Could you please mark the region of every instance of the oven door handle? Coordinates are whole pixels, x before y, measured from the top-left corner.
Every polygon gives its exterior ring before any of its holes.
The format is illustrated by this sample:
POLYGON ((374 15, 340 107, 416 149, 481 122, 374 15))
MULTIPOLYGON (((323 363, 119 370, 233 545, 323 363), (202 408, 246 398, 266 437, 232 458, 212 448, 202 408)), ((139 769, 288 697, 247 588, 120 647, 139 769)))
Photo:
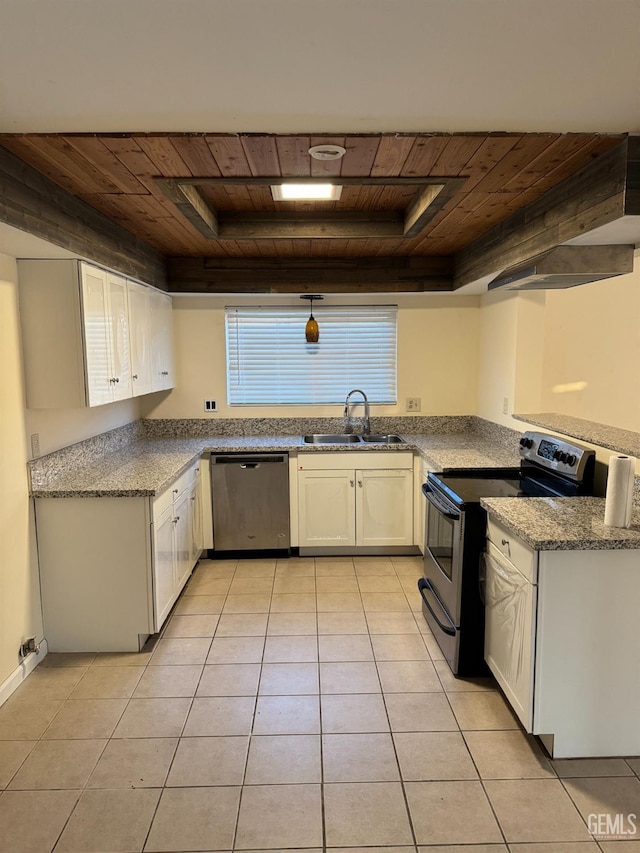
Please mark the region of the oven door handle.
POLYGON ((418 580, 418 588, 423 601, 426 606, 442 631, 451 636, 456 636, 456 628, 447 613, 433 586, 429 580, 422 578, 418 580), (447 624, 443 623, 436 613, 426 597, 426 592, 429 592, 434 598, 445 619, 447 624))
POLYGON ((450 506, 439 498, 429 484, 425 483, 422 487, 422 491, 426 498, 436 509, 440 513, 445 517, 453 520, 457 520, 460 518, 460 514, 456 512, 452 512, 450 506))

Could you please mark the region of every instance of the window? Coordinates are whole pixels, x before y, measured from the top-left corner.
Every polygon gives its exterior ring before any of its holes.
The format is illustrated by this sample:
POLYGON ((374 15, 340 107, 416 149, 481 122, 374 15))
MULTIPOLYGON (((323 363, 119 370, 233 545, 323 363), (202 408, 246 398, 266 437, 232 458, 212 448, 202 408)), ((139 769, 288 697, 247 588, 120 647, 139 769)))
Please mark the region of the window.
POLYGON ((320 307, 314 310, 320 329, 319 343, 310 344, 305 341, 305 328, 309 309, 297 307, 258 307, 226 308, 227 384, 227 397, 229 405, 334 404, 343 402, 348 392, 355 388, 363 389, 372 403, 395 403, 397 399, 396 343, 397 335, 397 306, 320 307))

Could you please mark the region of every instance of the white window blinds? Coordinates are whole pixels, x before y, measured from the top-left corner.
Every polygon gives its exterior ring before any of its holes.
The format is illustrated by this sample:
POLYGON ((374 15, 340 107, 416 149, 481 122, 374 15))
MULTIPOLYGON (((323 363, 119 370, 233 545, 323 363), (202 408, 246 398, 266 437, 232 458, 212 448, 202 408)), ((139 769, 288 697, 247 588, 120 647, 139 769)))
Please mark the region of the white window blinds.
POLYGON ((298 307, 262 307, 226 308, 227 380, 227 397, 229 405, 331 404, 343 402, 348 392, 355 388, 363 389, 372 403, 395 403, 397 399, 396 352, 397 330, 397 306, 328 307, 314 308, 320 331, 319 342, 311 345, 305 341, 305 327, 309 310, 298 307))

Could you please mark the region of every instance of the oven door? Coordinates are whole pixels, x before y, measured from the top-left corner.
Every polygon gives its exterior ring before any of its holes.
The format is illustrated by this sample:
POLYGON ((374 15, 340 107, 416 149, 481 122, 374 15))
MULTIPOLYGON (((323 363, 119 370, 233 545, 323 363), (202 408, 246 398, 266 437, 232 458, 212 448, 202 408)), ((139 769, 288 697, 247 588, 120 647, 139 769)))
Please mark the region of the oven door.
POLYGON ((464 531, 464 514, 437 491, 428 482, 422 487, 426 499, 424 568, 424 576, 440 602, 446 610, 450 621, 458 628, 460 624, 462 568, 463 555, 462 546, 464 531))

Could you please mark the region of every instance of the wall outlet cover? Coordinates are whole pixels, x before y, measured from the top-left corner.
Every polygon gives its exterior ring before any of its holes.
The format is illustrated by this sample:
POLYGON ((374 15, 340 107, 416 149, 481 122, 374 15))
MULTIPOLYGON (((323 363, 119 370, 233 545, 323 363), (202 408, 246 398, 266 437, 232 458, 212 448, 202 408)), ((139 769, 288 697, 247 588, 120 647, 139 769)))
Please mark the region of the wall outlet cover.
POLYGON ((509 414, 509 398, 504 396, 503 401, 503 414, 509 414))
POLYGON ((217 404, 215 400, 204 400, 204 411, 208 413, 215 412, 217 411, 217 404))
POLYGON ((41 455, 40 450, 40 441, 38 432, 31 435, 31 444, 32 458, 36 458, 41 455))
POLYGON ((421 398, 413 397, 407 397, 406 400, 406 405, 405 407, 407 412, 421 412, 421 398))

